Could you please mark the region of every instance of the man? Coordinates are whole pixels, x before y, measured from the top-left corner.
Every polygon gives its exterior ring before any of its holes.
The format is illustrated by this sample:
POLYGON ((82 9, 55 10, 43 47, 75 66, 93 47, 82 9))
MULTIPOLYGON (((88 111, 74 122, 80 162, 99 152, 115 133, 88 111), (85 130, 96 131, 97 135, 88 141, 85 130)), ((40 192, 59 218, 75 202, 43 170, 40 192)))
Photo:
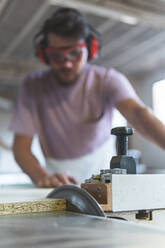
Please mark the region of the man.
POLYGON ((67 8, 61 8, 54 13, 44 24, 40 32, 36 35, 35 40, 37 55, 43 62, 49 65, 49 69, 31 74, 26 77, 22 86, 15 114, 12 123, 11 128, 15 133, 13 149, 16 160, 24 172, 27 173, 35 184, 40 187, 51 187, 71 183, 78 184, 78 175, 87 176, 86 172, 92 173, 97 167, 97 159, 99 162, 99 152, 107 141, 110 135, 112 116, 114 108, 118 109, 133 127, 143 135, 164 149, 165 149, 165 127, 146 107, 140 100, 127 79, 123 75, 112 68, 108 70, 102 67, 86 63, 93 59, 98 55, 100 44, 100 36, 87 22, 84 16, 75 9, 67 8), (55 161, 51 168, 43 168, 31 151, 31 146, 34 134, 37 134, 44 154, 50 165, 53 160, 55 161), (96 158, 94 163, 90 160, 92 156, 96 158))

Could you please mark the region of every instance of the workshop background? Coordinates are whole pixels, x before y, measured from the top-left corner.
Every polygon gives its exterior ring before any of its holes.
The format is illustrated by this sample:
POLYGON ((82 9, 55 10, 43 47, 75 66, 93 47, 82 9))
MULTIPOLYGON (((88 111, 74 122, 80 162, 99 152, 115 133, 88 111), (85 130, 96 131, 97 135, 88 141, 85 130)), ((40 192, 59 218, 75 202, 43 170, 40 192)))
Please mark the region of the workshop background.
MULTIPOLYGON (((94 63, 104 66, 107 68, 113 67, 125 74, 131 82, 142 100, 147 105, 155 111, 159 118, 163 118, 163 108, 165 105, 163 102, 163 96, 165 93, 165 82, 159 83, 155 83, 165 78, 165 2, 161 0, 93 0, 8 0, 0 0, 0 102, 0 172, 3 173, 20 171, 17 165, 14 161, 11 150, 13 135, 8 129, 20 84, 23 78, 27 73, 44 67, 34 55, 33 38, 35 34, 39 29, 46 18, 59 6, 68 6, 77 8, 87 16, 89 23, 95 27, 103 36, 103 45, 100 56, 94 63), (159 92, 163 93, 161 98, 159 92)), ((129 149, 141 151, 141 158, 140 163, 144 164, 147 168, 146 172, 165 172, 165 152, 161 149, 145 140, 140 135, 136 134, 130 138, 129 149)), ((44 163, 44 159, 36 138, 33 146, 34 152, 42 163, 44 163)), ((113 126, 118 126, 125 125, 125 121, 117 112, 113 126)), ((115 151, 115 146, 111 151, 113 156, 115 151)))

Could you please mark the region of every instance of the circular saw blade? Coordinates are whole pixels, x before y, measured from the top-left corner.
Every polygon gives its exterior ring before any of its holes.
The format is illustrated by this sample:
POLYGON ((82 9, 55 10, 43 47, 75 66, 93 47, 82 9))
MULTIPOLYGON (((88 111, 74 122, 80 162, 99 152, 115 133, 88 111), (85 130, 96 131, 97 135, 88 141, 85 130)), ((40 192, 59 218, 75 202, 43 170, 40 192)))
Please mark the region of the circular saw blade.
POLYGON ((68 210, 72 210, 80 213, 92 215, 105 217, 104 211, 102 209, 98 203, 94 198, 94 197, 89 194, 88 192, 83 189, 79 188, 78 186, 72 185, 64 185, 56 188, 46 197, 49 198, 58 198, 65 199, 67 202, 67 208, 68 210))

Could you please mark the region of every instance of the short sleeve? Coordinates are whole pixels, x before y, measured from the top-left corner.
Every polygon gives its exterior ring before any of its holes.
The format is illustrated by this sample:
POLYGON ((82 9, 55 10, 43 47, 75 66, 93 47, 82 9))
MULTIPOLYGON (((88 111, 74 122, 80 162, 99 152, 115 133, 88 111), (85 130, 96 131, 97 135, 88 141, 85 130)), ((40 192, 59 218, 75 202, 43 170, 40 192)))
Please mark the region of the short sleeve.
POLYGON ((121 73, 114 69, 109 69, 111 70, 107 71, 106 77, 105 81, 104 94, 109 101, 114 105, 115 105, 124 100, 131 98, 133 98, 139 101, 140 100, 131 84, 127 78, 121 73))
POLYGON ((32 95, 28 86, 28 80, 25 80, 22 85, 20 89, 19 94, 12 119, 10 124, 9 129, 15 133, 20 134, 26 135, 28 136, 32 136, 36 133, 35 129, 34 116, 34 109, 32 95))

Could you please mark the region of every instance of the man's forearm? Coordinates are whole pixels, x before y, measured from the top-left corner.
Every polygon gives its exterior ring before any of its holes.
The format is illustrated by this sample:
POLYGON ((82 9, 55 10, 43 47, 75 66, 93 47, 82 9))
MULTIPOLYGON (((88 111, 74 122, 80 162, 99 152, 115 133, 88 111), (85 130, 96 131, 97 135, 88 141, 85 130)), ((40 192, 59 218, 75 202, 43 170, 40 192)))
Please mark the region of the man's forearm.
POLYGON ((145 106, 146 105, 139 100, 138 100, 130 98, 131 99, 124 100, 117 105, 117 109, 121 112, 130 124, 142 135, 146 138, 148 139, 162 148, 165 149, 165 125, 155 116, 153 114, 150 109, 145 106))
POLYGON ((43 178, 48 175, 48 174, 44 168, 42 167, 37 159, 31 152, 27 151, 21 151, 21 153, 16 151, 14 151, 14 155, 17 162, 22 169, 32 180, 36 185, 42 178, 43 178))
POLYGON ((162 148, 165 149, 165 126, 158 118, 153 115, 151 111, 147 108, 143 108, 136 113, 136 117, 134 121, 131 123, 135 128, 138 131, 148 139, 162 148))

